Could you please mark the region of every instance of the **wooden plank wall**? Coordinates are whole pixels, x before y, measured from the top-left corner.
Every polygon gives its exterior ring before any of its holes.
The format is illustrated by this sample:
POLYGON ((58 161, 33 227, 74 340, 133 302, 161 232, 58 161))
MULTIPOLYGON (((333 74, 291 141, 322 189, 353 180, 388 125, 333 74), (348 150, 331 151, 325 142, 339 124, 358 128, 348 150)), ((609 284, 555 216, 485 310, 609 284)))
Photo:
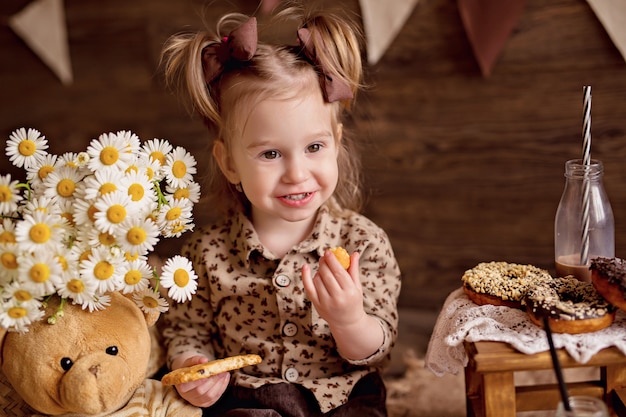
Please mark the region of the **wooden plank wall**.
MULTIPOLYGON (((370 194, 365 213, 388 231, 404 275, 401 305, 407 308, 438 310, 449 292, 459 286, 461 273, 481 261, 504 260, 553 268, 553 218, 564 184, 563 173, 565 161, 581 155, 582 85, 593 86, 593 157, 605 162, 605 184, 615 212, 617 254, 626 257, 626 146, 626 64, 585 0, 529 0, 522 17, 489 78, 482 77, 461 24, 455 0, 420 0, 402 31, 378 64, 367 69, 371 89, 362 95, 346 128, 364 143, 363 162, 370 194)), ((89 140, 104 132, 130 129, 144 139, 165 138, 190 150, 201 159, 206 135, 201 125, 190 117, 174 97, 165 90, 158 66, 159 49, 168 35, 181 30, 200 27, 202 13, 211 23, 224 11, 254 12, 256 1, 66 0, 65 5, 75 82, 65 87, 5 24, 10 16, 29 2, 16 0, 0 4, 3 25, 0 29, 0 137, 6 138, 13 129, 24 126, 40 129, 51 141, 51 152, 83 150, 89 140)), ((358 12, 358 0, 328 2, 358 12)), ((159 249, 168 255, 178 244, 169 242, 159 249)), ((17 172, 2 158, 0 172, 17 172)), ((209 208, 196 212, 197 218, 210 217, 209 208)))

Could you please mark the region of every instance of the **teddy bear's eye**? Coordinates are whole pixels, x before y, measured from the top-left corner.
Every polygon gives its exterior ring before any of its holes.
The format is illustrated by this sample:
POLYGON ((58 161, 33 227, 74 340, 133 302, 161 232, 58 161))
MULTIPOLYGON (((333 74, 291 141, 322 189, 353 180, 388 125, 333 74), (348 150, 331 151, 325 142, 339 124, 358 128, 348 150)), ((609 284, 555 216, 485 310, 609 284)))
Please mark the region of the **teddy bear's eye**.
POLYGON ((65 357, 61 359, 60 363, 63 370, 68 371, 73 365, 73 361, 69 358, 67 357, 65 357))
POLYGON ((116 356, 118 353, 119 352, 117 346, 110 346, 104 351, 108 354, 114 356, 116 356))

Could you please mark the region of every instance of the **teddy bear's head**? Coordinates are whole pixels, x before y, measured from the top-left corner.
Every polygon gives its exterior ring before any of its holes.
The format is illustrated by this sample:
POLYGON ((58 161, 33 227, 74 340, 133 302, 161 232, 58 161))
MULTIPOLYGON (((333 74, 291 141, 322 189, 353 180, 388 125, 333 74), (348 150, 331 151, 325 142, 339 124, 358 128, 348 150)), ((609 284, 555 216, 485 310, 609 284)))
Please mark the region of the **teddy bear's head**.
MULTIPOLYGON (((2 371, 15 390, 31 407, 44 414, 57 415, 74 413, 85 415, 104 415, 123 407, 145 378, 150 355, 151 342, 149 328, 159 316, 146 317, 136 303, 119 293, 111 293, 111 304, 103 310, 91 312, 84 310, 79 306, 68 303, 63 306, 64 315, 51 325, 44 319, 32 324, 27 333, 6 332, 0 329, 0 340, 2 344, 0 363, 2 371)), ((56 312, 60 302, 60 298, 52 298, 46 311, 46 317, 56 312)))

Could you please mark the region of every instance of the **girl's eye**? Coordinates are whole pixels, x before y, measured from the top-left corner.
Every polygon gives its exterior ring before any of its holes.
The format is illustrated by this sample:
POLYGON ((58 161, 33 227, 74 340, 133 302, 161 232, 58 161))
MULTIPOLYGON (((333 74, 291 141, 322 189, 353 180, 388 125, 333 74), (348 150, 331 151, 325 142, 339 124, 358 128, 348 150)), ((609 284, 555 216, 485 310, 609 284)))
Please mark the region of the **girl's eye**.
POLYGON ((264 152, 261 155, 262 158, 267 159, 271 159, 269 160, 275 159, 279 157, 279 155, 278 151, 272 150, 264 152))
POLYGON ((313 143, 315 144, 311 144, 308 148, 308 152, 312 153, 319 152, 322 148, 322 144, 318 143, 313 143))

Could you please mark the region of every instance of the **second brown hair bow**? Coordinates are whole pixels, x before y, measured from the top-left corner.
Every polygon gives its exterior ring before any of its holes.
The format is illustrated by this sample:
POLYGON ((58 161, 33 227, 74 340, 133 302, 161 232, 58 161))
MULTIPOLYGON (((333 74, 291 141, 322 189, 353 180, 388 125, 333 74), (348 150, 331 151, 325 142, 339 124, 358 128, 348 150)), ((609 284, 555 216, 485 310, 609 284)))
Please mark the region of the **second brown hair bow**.
POLYGON ((331 72, 318 57, 315 44, 311 38, 311 31, 307 28, 300 28, 297 33, 300 43, 307 58, 317 67, 320 72, 320 82, 326 101, 330 103, 341 100, 352 99, 353 93, 349 85, 338 77, 333 77, 331 72))
POLYGON ((255 16, 251 18, 236 28, 226 37, 219 44, 215 44, 205 47, 202 52, 202 60, 205 82, 209 83, 219 76, 224 71, 224 67, 230 63, 243 62, 250 61, 256 52, 258 40, 257 23, 255 16))

